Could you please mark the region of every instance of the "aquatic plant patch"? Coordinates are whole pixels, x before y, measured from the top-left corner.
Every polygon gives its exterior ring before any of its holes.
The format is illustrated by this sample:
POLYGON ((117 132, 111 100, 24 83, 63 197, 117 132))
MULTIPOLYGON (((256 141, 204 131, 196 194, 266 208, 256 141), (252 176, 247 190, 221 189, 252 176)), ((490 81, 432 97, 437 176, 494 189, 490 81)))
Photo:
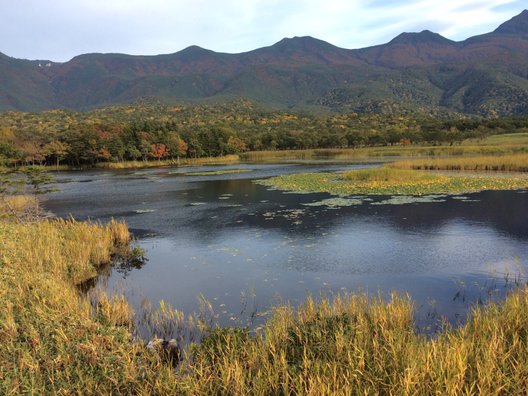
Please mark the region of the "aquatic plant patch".
POLYGON ((212 176, 219 175, 234 174, 251 172, 253 170, 247 169, 227 169, 225 170, 208 171, 204 171, 192 172, 184 173, 184 175, 189 176, 212 176))
POLYGON ((319 201, 308 203, 304 203, 301 205, 312 207, 319 207, 323 206, 330 207, 345 207, 350 206, 361 205, 365 199, 357 198, 352 198, 341 197, 337 198, 330 198, 319 201))
POLYGON ((397 195, 384 200, 371 203, 373 205, 398 205, 416 203, 426 203, 445 202, 445 199, 438 196, 431 195, 423 196, 415 196, 397 195))
POLYGON ((528 188, 528 178, 521 176, 466 175, 462 176, 454 175, 437 174, 408 170, 403 170, 384 168, 376 168, 333 173, 306 173, 286 175, 282 175, 262 180, 256 180, 259 184, 286 191, 310 193, 317 192, 325 192, 335 195, 346 196, 362 194, 367 195, 421 195, 444 194, 459 194, 491 190, 511 190, 528 188))

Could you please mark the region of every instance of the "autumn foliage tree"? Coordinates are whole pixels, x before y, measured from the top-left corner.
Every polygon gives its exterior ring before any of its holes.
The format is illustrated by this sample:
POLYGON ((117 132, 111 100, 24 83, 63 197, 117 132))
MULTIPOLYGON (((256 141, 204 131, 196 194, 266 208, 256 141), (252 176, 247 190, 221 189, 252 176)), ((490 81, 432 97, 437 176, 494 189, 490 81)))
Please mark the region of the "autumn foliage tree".
POLYGON ((161 143, 151 144, 151 156, 159 161, 161 161, 162 158, 166 158, 169 154, 169 152, 165 144, 161 143))

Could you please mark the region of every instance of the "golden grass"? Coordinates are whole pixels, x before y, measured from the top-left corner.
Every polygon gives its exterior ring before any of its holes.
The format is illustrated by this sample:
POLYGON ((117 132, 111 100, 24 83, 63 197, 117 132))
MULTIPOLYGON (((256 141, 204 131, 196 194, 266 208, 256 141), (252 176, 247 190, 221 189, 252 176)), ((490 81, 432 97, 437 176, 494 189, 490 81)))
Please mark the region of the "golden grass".
POLYGON ((417 159, 398 161, 387 165, 394 168, 405 169, 428 170, 453 170, 476 171, 496 171, 519 172, 528 172, 528 154, 516 154, 514 155, 492 156, 460 157, 461 158, 437 158, 417 159))
MULTIPOLYGON (((126 302, 118 297, 103 299, 94 308, 88 298, 81 295, 75 285, 95 275, 97 267, 109 261, 114 248, 112 230, 116 226, 82 223, 71 220, 50 221, 46 220, 29 224, 19 224, 12 222, 0 222, 0 343, 0 394, 128 394, 137 392, 135 387, 143 373, 133 359, 149 362, 150 355, 139 357, 144 347, 133 343, 127 328, 116 326, 130 323, 130 311, 126 302)), ((161 368, 155 380, 161 380, 169 374, 161 368)), ((148 381, 141 389, 144 394, 150 393, 148 386, 153 384, 148 381)), ((153 367, 159 364, 153 361, 153 367)))
MULTIPOLYGON (((164 363, 131 337, 130 331, 135 316, 123 296, 102 294, 84 295, 74 286, 95 273, 95 269, 107 260, 125 235, 122 226, 46 220, 29 224, 0 222, 0 376, 0 394, 174 394, 205 395, 228 394, 245 395, 293 394, 320 395, 343 394, 451 395, 466 394, 525 394, 528 384, 528 290, 523 288, 512 292, 503 303, 476 308, 465 326, 457 329, 446 328, 432 340, 414 331, 413 304, 408 298, 394 295, 388 300, 364 295, 339 295, 331 300, 323 297, 318 303, 309 297, 299 309, 283 306, 276 307, 264 330, 252 335, 245 329, 225 328, 209 329, 207 336, 191 348, 187 360, 176 369, 164 363)), ((179 327, 183 321, 181 314, 162 303, 158 312, 152 316, 154 325, 165 327, 168 319, 179 327)))
POLYGON ((0 200, 0 219, 26 218, 28 213, 35 213, 38 206, 38 198, 34 196, 30 195, 3 195, 0 200))
POLYGON ((227 155, 219 157, 188 158, 182 158, 178 160, 173 159, 169 160, 153 161, 134 161, 112 162, 101 162, 96 164, 96 168, 111 169, 144 168, 166 166, 177 166, 200 165, 214 164, 235 163, 239 162, 240 158, 239 155, 227 155))
POLYGON ((95 276, 98 267, 109 262, 118 242, 125 243, 123 228, 127 228, 125 224, 114 220, 106 226, 71 220, 45 220, 29 224, 17 224, 6 222, 0 223, 0 258, 6 267, 11 265, 24 272, 31 271, 48 273, 56 277, 62 277, 67 276, 68 280, 74 284, 78 284, 95 276), (18 245, 24 243, 23 248, 18 245))
POLYGON ((344 161, 348 161, 383 158, 400 157, 424 157, 447 156, 454 157, 482 155, 504 155, 528 152, 528 146, 515 144, 493 145, 483 143, 478 145, 438 146, 421 146, 417 145, 405 146, 393 146, 333 149, 317 149, 295 150, 267 151, 259 151, 243 153, 239 157, 244 161, 265 162, 315 160, 326 159, 344 161))
POLYGON ((363 295, 338 296, 332 301, 324 299, 316 305, 311 298, 297 312, 287 307, 277 308, 264 333, 251 338, 245 330, 218 329, 195 348, 192 375, 192 390, 198 394, 294 394, 321 395, 344 394, 442 394, 448 395, 471 394, 524 394, 528 381, 528 339, 525 327, 528 323, 528 295, 526 290, 519 290, 509 296, 503 305, 492 304, 475 310, 467 325, 455 330, 447 328, 435 339, 429 340, 413 331, 413 307, 408 299, 395 296, 386 303, 380 297, 371 299, 363 295))
POLYGON ((121 246, 128 245, 131 239, 131 235, 129 231, 128 227, 124 221, 116 221, 113 217, 107 227, 111 233, 112 241, 115 246, 121 246))

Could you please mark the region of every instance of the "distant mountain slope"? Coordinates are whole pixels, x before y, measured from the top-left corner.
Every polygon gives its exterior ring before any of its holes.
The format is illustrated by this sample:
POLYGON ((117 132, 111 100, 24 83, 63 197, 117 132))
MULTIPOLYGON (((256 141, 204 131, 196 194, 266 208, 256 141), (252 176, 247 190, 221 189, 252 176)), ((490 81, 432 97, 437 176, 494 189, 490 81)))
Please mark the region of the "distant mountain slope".
POLYGON ((113 104, 131 102, 143 97, 154 97, 165 101, 188 100, 224 100, 234 98, 245 98, 273 107, 296 109, 319 107, 340 111, 351 111, 393 113, 398 112, 441 113, 458 112, 490 116, 528 114, 528 11, 526 10, 489 33, 455 42, 427 30, 417 33, 403 33, 386 44, 355 50, 343 49, 311 37, 286 38, 271 46, 239 54, 220 54, 194 45, 174 54, 151 56, 133 56, 121 54, 84 54, 64 63, 21 60, 0 54, 0 110, 38 111, 55 108, 82 110, 113 104))

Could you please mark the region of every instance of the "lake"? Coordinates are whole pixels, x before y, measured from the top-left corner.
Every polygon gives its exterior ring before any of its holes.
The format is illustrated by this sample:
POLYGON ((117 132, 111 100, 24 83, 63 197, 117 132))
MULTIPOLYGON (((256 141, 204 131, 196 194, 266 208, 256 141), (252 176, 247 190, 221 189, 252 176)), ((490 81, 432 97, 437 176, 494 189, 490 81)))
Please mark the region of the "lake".
POLYGON ((62 172, 57 175, 61 192, 49 196, 43 206, 58 216, 107 221, 112 217, 125 219, 149 259, 141 268, 115 268, 98 280, 99 286, 125 293, 136 308, 146 299, 156 305, 161 299, 186 313, 198 311, 200 295, 211 301, 218 324, 259 326, 269 315, 270 307, 279 303, 299 304, 308 295, 333 294, 346 291, 388 296, 391 291, 409 294, 417 307, 417 327, 428 331, 434 329, 441 315, 454 324, 463 321, 469 306, 492 297, 501 296, 513 284, 512 279, 524 271, 528 262, 528 191, 489 191, 461 196, 435 197, 432 201, 401 204, 385 203, 389 197, 369 197, 349 206, 326 206, 322 201, 331 197, 327 194, 297 194, 271 190, 255 183, 255 179, 296 172, 334 171, 372 166, 376 164, 250 164, 116 171, 62 172), (245 173, 199 176, 190 173, 244 168, 245 173))

